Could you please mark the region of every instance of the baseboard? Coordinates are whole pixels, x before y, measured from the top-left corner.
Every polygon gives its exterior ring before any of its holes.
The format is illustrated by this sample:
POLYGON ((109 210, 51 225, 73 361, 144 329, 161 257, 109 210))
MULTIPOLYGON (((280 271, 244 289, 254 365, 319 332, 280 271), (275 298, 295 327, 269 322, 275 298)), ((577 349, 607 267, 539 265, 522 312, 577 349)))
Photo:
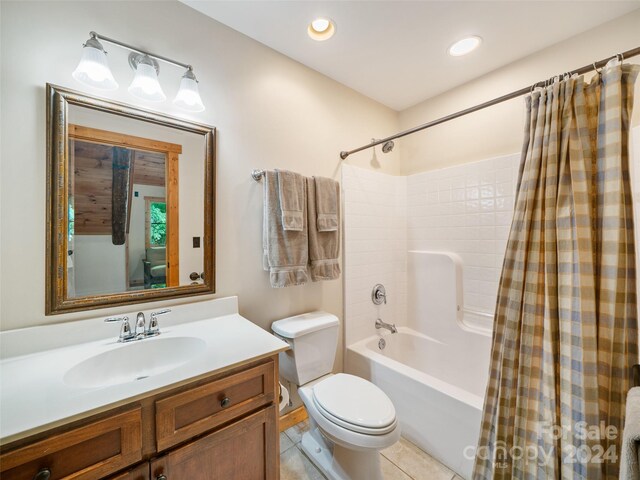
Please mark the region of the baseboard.
POLYGON ((291 427, 308 418, 307 412, 304 406, 301 406, 281 416, 279 422, 279 428, 280 432, 281 432, 291 427))

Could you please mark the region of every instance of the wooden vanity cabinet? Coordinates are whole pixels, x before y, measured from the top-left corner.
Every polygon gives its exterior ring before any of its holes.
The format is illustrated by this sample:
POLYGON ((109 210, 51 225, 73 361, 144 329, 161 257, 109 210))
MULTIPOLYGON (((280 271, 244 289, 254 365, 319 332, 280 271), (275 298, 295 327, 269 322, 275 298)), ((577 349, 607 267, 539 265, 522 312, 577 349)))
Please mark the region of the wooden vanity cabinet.
POLYGON ((0 451, 0 480, 98 480, 216 480, 275 480, 279 477, 278 382, 277 354, 270 357, 235 367, 170 390, 143 398, 113 410, 3 446, 0 451))

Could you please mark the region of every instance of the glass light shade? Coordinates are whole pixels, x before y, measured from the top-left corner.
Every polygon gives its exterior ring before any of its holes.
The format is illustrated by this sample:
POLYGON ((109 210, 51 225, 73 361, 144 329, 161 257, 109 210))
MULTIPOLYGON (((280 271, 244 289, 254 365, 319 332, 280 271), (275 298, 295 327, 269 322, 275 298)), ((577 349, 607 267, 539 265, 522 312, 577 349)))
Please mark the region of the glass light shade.
POLYGON ((73 78, 82 83, 95 88, 106 90, 114 90, 118 88, 118 84, 114 78, 109 68, 105 51, 86 44, 83 49, 81 59, 77 67, 72 74, 73 78))
POLYGON ((143 59, 137 64, 135 77, 128 89, 129 93, 141 99, 156 102, 160 102, 166 100, 166 96, 162 90, 158 80, 157 72, 149 59, 143 59))
POLYGON ((178 107, 185 110, 195 112, 201 112, 205 110, 203 103, 199 94, 198 83, 193 73, 189 69, 182 78, 180 84, 179 90, 173 102, 178 107))

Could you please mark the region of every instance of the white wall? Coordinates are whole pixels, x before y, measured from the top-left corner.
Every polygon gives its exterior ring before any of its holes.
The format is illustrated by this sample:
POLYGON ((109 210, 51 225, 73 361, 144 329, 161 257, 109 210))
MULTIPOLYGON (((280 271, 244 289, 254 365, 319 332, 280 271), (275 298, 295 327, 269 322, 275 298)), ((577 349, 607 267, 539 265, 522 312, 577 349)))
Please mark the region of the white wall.
MULTIPOLYGON (((341 280, 273 290, 261 265, 262 186, 249 178, 251 169, 285 168, 305 174, 339 178, 339 151, 369 141, 372 135, 391 134, 398 130, 397 113, 176 2, 0 2, 1 92, 0 235, 0 314, 2 330, 129 311, 118 308, 46 317, 44 313, 45 197, 46 162, 45 145, 45 82, 87 91, 71 77, 90 29, 194 65, 207 111, 189 116, 175 109, 171 102, 143 106, 217 126, 217 245, 216 296, 239 295, 240 313, 266 329, 274 319, 321 308, 342 317, 342 284, 341 280)), ((126 62, 127 51, 106 44, 112 71, 120 84, 120 90, 99 95, 136 105, 143 105, 126 92, 133 75, 126 62)), ((398 150, 375 160, 371 151, 350 159, 350 163, 391 173, 399 173, 398 150)), ((175 96, 182 70, 162 64, 160 79, 169 100, 175 96)), ((142 305, 145 310, 177 301, 142 305)))
POLYGON ((126 291, 125 245, 113 245, 112 235, 74 235, 74 263, 73 270, 75 277, 75 297, 97 294, 108 294, 126 291))
POLYGON ((345 344, 349 345, 375 333, 374 323, 378 317, 389 323, 405 325, 406 313, 407 214, 406 201, 406 177, 390 175, 345 165, 342 169, 342 183, 344 199, 344 219, 345 257, 344 261, 345 303, 345 344), (387 303, 376 307, 371 300, 372 288, 379 283, 383 284, 387 293, 387 303))
MULTIPOLYGON (((475 80, 400 112, 401 130, 407 129, 484 102, 569 70, 584 66, 640 45, 640 9, 562 42, 497 70, 475 80)), ((402 173, 409 174, 511 154, 521 150, 524 124, 524 103, 523 96, 409 136, 398 141, 402 147, 402 173)), ((640 124, 640 108, 636 108, 633 117, 634 126, 640 124)), ((640 99, 640 82, 636 82, 636 99, 640 99)), ((552 4, 542 3, 540 8, 552 8, 552 4)), ((638 64, 640 56, 631 60, 638 64)), ((464 57, 459 57, 460 62, 464 62, 464 57)))
POLYGON ((204 271, 204 175, 205 166, 202 160, 204 147, 203 142, 199 141, 189 141, 183 143, 183 151, 179 158, 179 285, 188 285, 192 282, 189 276, 192 271, 199 273, 204 271), (200 237, 201 242, 199 248, 193 248, 193 237, 200 237))

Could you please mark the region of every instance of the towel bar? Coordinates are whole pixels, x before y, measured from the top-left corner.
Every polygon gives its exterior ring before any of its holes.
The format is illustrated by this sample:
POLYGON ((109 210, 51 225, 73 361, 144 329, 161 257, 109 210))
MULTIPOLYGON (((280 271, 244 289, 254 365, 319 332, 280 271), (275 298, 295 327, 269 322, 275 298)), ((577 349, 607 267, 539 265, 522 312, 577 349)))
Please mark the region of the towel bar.
POLYGON ((251 171, 251 176, 255 181, 259 182, 265 175, 265 170, 257 169, 255 169, 251 171))

